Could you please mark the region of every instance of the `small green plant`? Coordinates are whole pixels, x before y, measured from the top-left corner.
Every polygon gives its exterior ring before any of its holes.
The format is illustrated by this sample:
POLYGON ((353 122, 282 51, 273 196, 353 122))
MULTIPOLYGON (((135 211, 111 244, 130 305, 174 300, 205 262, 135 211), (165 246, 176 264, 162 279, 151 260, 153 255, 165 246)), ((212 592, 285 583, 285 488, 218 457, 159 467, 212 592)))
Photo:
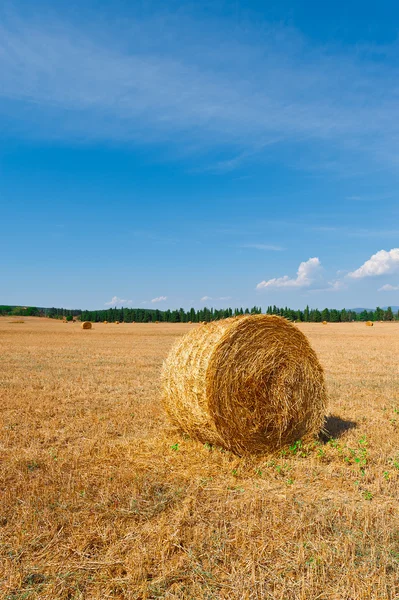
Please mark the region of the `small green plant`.
POLYGON ((227 490, 235 492, 244 493, 245 491, 245 489, 241 487, 237 486, 228 486, 227 490))
POLYGON ((170 446, 170 447, 172 451, 178 451, 179 449, 179 443, 176 443, 170 446))
POLYGON ((307 452, 304 451, 302 440, 297 440, 290 446, 289 447, 289 452, 294 455, 299 455, 297 456, 303 457, 307 456, 307 452))
POLYGON ((32 472, 39 468, 39 464, 35 461, 31 461, 27 463, 27 467, 30 472, 32 472))
POLYGON ((57 451, 53 448, 50 448, 49 451, 49 453, 51 457, 54 461, 57 461, 58 459, 56 452, 57 451))
POLYGON ((344 454, 344 461, 350 464, 354 464, 358 466, 362 476, 365 476, 365 471, 367 464, 367 440, 365 436, 362 436, 358 441, 358 447, 356 448, 344 447, 342 450, 342 454, 344 454))
POLYGON ((334 448, 339 449, 340 449, 339 442, 334 438, 330 438, 328 442, 329 445, 334 448))
POLYGON ((373 495, 370 491, 366 490, 363 492, 363 496, 366 500, 370 501, 371 499, 372 501, 373 495))
POLYGON ((276 463, 275 468, 278 474, 282 476, 288 474, 291 469, 291 467, 289 467, 288 463, 284 463, 283 465, 277 464, 276 463))
POLYGON ((384 471, 383 474, 384 479, 387 481, 389 481, 390 477, 389 473, 388 471, 384 471))

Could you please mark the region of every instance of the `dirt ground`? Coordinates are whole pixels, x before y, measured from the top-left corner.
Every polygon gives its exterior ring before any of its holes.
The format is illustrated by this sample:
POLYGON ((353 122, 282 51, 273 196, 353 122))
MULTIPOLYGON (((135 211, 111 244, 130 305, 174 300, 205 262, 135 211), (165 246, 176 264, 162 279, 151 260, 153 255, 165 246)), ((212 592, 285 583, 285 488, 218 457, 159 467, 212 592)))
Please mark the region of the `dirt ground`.
POLYGON ((330 403, 326 427, 329 434, 305 446, 298 444, 273 456, 240 459, 231 453, 196 442, 169 426, 160 402, 159 372, 163 360, 174 340, 196 324, 96 324, 86 332, 78 324, 35 318, 13 319, 5 316, 0 321, 0 598, 10 600, 35 599, 185 599, 378 600, 399 598, 399 323, 377 323, 371 328, 361 323, 297 325, 308 337, 325 370, 330 403))

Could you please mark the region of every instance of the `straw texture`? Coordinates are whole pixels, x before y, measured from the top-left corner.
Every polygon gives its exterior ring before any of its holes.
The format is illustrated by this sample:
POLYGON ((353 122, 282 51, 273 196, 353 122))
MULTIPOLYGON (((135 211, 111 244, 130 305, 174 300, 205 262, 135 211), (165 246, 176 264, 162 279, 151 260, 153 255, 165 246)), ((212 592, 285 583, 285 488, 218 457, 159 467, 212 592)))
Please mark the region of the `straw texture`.
POLYGON ((261 453, 275 450, 287 443, 308 437, 319 431, 323 425, 326 407, 326 394, 323 372, 316 355, 299 329, 281 317, 261 315, 251 315, 208 323, 190 331, 174 346, 164 364, 162 374, 163 400, 165 408, 172 422, 196 439, 226 448, 240 455, 247 453, 261 453))

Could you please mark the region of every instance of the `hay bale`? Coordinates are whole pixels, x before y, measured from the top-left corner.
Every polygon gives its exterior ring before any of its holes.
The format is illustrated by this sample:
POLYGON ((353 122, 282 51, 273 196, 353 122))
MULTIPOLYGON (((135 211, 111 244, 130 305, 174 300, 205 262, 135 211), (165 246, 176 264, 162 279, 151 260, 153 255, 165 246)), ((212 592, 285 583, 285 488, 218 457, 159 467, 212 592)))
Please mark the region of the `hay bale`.
POLYGON ((323 321, 322 323, 323 325, 327 325, 327 321, 323 321))
POLYGON ((108 321, 106 320, 103 321, 104 324, 108 324, 108 321))
POLYGON ((84 329, 92 329, 92 323, 90 321, 87 321, 83 322, 81 326, 83 330, 84 329))
POLYGON ((224 447, 240 455, 246 453, 261 453, 277 449, 287 443, 310 437, 320 430, 323 425, 326 407, 326 392, 322 367, 303 333, 296 327, 281 317, 262 315, 250 315, 212 322, 191 330, 175 344, 163 365, 162 375, 163 401, 166 411, 173 423, 196 439, 224 447))
POLYGON ((115 321, 115 325, 116 323, 118 326, 119 322, 120 321, 115 321))
POLYGON ((366 324, 366 326, 372 326, 375 324, 371 321, 367 321, 366 324))

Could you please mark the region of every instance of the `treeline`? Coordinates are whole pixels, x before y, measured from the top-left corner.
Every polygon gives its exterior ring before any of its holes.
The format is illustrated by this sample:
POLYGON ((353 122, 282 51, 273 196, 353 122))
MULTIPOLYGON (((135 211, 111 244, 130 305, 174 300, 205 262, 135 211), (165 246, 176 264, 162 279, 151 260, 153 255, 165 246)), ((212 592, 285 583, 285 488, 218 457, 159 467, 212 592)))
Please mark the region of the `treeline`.
POLYGON ((252 309, 235 308, 219 309, 210 309, 206 307, 198 310, 192 308, 186 311, 182 308, 178 310, 169 310, 163 311, 156 309, 111 308, 106 310, 92 311, 83 310, 80 319, 95 322, 107 321, 112 322, 116 321, 123 322, 137 322, 141 323, 148 322, 170 322, 174 323, 183 322, 190 322, 194 323, 203 321, 207 322, 240 315, 249 314, 262 314, 262 308, 254 306, 252 309))
POLYGON ((32 316, 56 318, 62 319, 65 317, 79 318, 82 312, 79 308, 74 310, 54 307, 50 308, 20 306, 0 305, 0 316, 32 316))
MULTIPOLYGON (((39 316, 60 319, 100 322, 104 321, 113 322, 117 321, 129 323, 134 322, 142 323, 151 322, 206 322, 247 314, 262 314, 261 308, 256 306, 250 309, 237 308, 217 309, 204 307, 198 310, 192 308, 187 311, 183 309, 162 311, 157 309, 112 308, 94 311, 76 309, 27 307, 0 305, 0 316, 39 316)), ((274 306, 268 306, 265 314, 282 316, 292 321, 301 322, 323 322, 380 321, 391 321, 399 319, 399 311, 395 315, 391 308, 383 309, 378 307, 374 310, 359 312, 345 309, 339 310, 326 308, 322 310, 316 309, 310 309, 308 305, 304 310, 296 310, 274 306)))
POLYGON ((310 309, 308 305, 304 310, 294 310, 287 308, 279 308, 275 306, 269 306, 266 311, 266 314, 273 315, 271 314, 282 316, 292 321, 307 322, 341 322, 364 321, 391 321, 399 319, 399 312, 395 315, 390 306, 385 310, 379 307, 371 311, 364 310, 360 312, 344 309, 340 310, 336 309, 330 309, 326 308, 320 311, 319 309, 310 309))

